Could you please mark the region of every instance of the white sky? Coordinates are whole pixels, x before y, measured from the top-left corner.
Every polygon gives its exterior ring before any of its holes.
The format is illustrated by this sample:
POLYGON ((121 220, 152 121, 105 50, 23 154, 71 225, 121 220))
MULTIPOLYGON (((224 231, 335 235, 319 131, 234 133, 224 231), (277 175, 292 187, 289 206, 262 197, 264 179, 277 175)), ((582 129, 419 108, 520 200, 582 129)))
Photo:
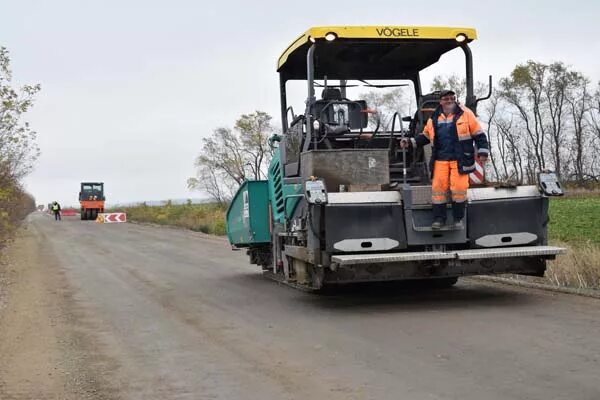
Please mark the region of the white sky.
MULTIPOLYGON (((200 193, 187 191, 186 181, 194 172, 193 162, 201 146, 201 139, 220 126, 231 126, 241 114, 263 109, 279 120, 278 78, 275 68, 276 60, 289 43, 310 26, 327 25, 439 25, 475 27, 480 38, 472 44, 476 80, 486 80, 488 73, 497 78, 508 75, 515 65, 531 59, 542 62, 563 61, 597 82, 600 78, 600 3, 595 1, 507 0, 502 2, 444 1, 366 1, 347 0, 340 2, 222 1, 218 2, 137 0, 73 1, 60 0, 48 1, 1 0, 0 44, 10 49, 14 84, 41 83, 42 89, 32 110, 26 117, 38 134, 42 154, 35 171, 25 181, 27 188, 42 205, 56 199, 64 205, 76 205, 80 181, 104 181, 108 203, 195 197, 203 197, 200 193)), ((445 57, 439 68, 431 68, 423 78, 425 90, 432 76, 439 73, 463 73, 464 57, 459 49, 445 57)), ((301 105, 303 98, 290 103, 301 105)))

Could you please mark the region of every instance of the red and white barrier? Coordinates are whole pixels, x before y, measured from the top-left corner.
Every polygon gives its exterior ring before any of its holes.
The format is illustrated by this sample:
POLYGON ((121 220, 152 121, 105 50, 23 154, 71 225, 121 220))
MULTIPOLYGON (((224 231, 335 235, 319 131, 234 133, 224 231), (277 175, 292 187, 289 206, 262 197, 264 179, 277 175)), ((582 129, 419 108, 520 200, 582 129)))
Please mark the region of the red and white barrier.
POLYGON ((483 163, 480 160, 478 156, 477 155, 475 162, 475 171, 469 174, 469 183, 472 185, 485 183, 485 171, 483 163))
POLYGON ((99 213, 96 221, 100 223, 122 223, 126 222, 126 213, 99 213))

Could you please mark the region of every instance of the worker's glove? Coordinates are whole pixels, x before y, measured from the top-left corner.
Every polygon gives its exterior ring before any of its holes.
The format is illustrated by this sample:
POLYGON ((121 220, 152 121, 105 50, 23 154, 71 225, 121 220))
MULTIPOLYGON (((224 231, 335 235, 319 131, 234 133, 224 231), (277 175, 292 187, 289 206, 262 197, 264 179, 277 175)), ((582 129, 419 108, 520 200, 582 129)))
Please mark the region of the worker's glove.
POLYGON ((401 149, 407 149, 409 148, 411 144, 409 139, 408 138, 404 138, 400 140, 399 144, 401 149))

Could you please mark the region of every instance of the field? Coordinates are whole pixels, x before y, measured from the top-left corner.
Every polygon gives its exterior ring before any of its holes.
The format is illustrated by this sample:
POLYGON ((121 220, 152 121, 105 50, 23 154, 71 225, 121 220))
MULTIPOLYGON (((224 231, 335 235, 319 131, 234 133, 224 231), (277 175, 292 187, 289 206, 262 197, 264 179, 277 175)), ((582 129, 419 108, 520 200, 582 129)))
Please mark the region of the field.
POLYGON ((600 245, 600 197, 591 197, 555 198, 550 201, 550 218, 549 229, 550 239, 565 242, 574 246, 580 246, 588 244, 600 245))

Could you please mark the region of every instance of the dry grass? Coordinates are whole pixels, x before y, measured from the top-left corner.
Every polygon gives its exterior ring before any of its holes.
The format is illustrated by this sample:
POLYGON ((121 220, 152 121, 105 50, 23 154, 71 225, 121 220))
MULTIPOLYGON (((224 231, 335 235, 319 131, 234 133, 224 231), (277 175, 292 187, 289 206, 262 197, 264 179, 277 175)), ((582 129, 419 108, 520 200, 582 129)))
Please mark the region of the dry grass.
POLYGON ((596 190, 592 191, 584 189, 580 189, 576 188, 578 189, 572 189, 567 191, 565 195, 566 198, 600 198, 600 191, 596 190))
POLYGON ((175 205, 168 203, 164 206, 149 206, 143 205, 132 207, 122 208, 113 211, 119 211, 126 212, 128 220, 133 221, 183 227, 196 231, 217 235, 225 235, 225 218, 226 206, 215 204, 197 204, 175 205))
POLYGON ((545 277, 551 284, 563 287, 588 288, 600 289, 600 247, 591 243, 587 243, 577 246, 572 246, 564 242, 552 243, 558 246, 567 247, 567 254, 558 256, 556 260, 548 262, 545 277))

